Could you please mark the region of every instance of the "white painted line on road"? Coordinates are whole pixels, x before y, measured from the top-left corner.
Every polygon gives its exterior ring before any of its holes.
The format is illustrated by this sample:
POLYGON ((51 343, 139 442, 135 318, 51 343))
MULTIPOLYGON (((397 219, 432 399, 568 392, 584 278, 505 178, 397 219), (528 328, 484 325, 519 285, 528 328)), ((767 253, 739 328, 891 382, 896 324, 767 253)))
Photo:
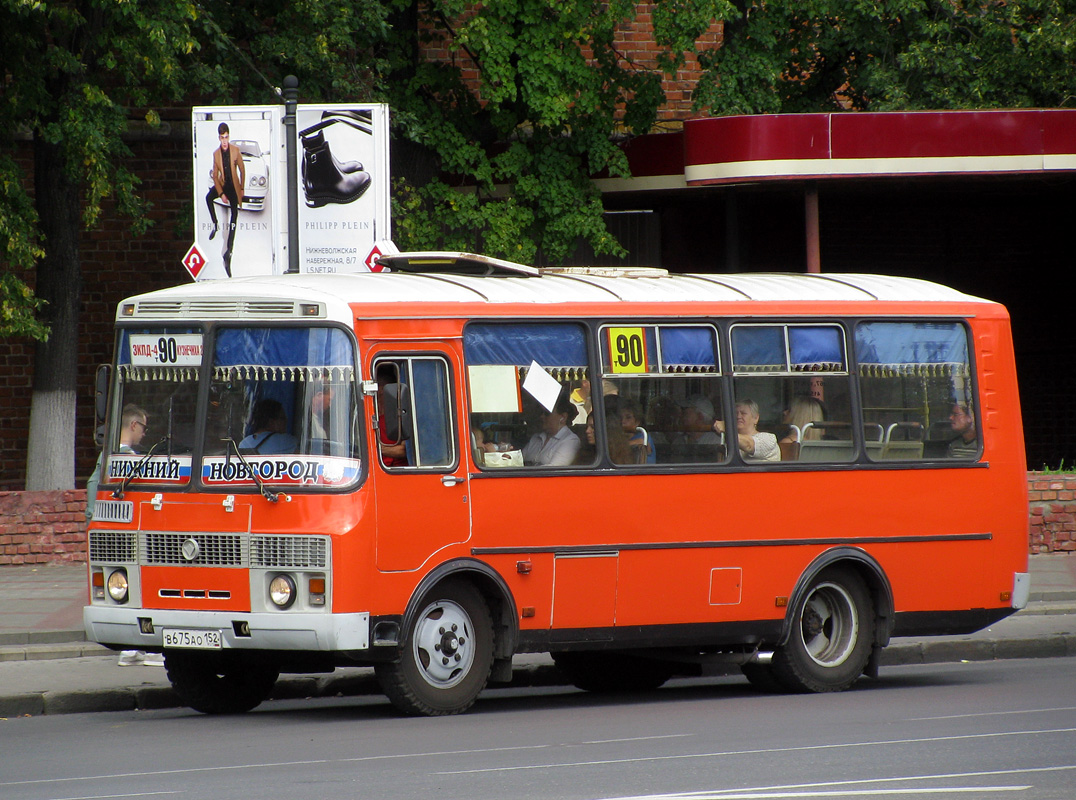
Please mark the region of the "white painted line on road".
MULTIPOLYGON (((929 794, 934 796, 954 794, 1025 791, 1031 786, 1007 786, 991 787, 920 787, 905 789, 898 789, 818 791, 747 793, 720 793, 678 794, 674 796, 679 800, 787 800, 793 798, 857 797, 883 797, 899 795, 918 795, 929 794)), ((664 800, 672 795, 649 795, 630 799, 634 800, 664 800)))
POLYGON ((148 797, 177 794, 182 793, 177 791, 159 791, 155 792, 144 792, 123 794, 93 795, 62 798, 55 798, 52 800, 116 800, 119 798, 127 798, 148 797))
POLYGON ((824 787, 859 786, 871 784, 950 780, 976 778, 995 778, 1003 776, 1025 776, 1050 772, 1063 772, 1076 770, 1076 765, 1059 765, 1059 766, 951 773, 891 777, 795 784, 789 784, 729 789, 607 798, 607 800, 716 800, 720 797, 747 798, 759 796, 763 792, 774 792, 780 790, 811 789, 820 789, 824 787))
POLYGON ((905 721, 930 721, 971 718, 979 717, 1042 713, 1072 711, 1076 711, 1076 707, 1061 707, 1057 708, 1031 709, 1006 711, 982 712, 956 715, 938 716, 911 718, 905 721))
MULTIPOLYGON (((1024 791, 1031 786, 1001 786, 999 787, 920 787, 905 789, 852 790, 754 793, 716 793, 682 794, 674 795, 679 800, 787 800, 793 798, 857 797, 883 797, 899 795, 918 795, 929 794, 935 796, 953 794, 1024 791)), ((639 796, 631 800, 665 800, 669 795, 639 796)))
POLYGON ((690 738, 698 734, 671 734, 669 735, 663 735, 643 737, 636 737, 615 739, 586 741, 576 744, 569 744, 563 746, 571 746, 601 744, 617 743, 637 741, 646 741, 661 740, 677 738, 690 738))
POLYGON ((480 773, 595 766, 614 764, 623 764, 713 758, 748 755, 759 755, 837 749, 916 744, 1021 736, 1076 733, 1076 727, 1035 731, 1018 731, 892 740, 869 742, 855 742, 780 748, 765 748, 737 751, 718 751, 702 753, 584 761, 574 762, 550 763, 436 772, 431 774, 442 775, 475 774, 480 773))

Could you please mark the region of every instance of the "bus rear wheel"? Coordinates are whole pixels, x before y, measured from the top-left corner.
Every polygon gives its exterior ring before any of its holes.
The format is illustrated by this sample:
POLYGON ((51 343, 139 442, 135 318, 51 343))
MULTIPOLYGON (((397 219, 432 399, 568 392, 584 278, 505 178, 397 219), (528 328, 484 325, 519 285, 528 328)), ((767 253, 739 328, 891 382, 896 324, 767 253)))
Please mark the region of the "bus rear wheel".
POLYGON ((852 569, 833 567, 823 571, 812 581, 795 611, 789 641, 774 653, 772 667, 775 676, 788 690, 814 692, 843 691, 851 686, 864 671, 871 653, 874 636, 874 608, 870 594, 861 578, 852 569))
POLYGON ((234 714, 247 712, 267 699, 280 673, 274 668, 257 664, 248 659, 170 651, 165 654, 166 672, 174 690, 184 704, 197 711, 208 714, 234 714))
POLYGON ((476 589, 463 581, 449 580, 430 590, 419 603, 419 612, 411 622, 401 646, 402 656, 399 662, 378 664, 376 674, 383 691, 397 708, 407 714, 433 716, 457 714, 467 710, 475 701, 487 682, 493 662, 493 625, 489 607, 476 589))
POLYGON ((562 652, 553 654, 553 661, 573 685, 586 691, 600 693, 649 691, 660 687, 674 674, 670 665, 637 656, 614 652, 562 652))

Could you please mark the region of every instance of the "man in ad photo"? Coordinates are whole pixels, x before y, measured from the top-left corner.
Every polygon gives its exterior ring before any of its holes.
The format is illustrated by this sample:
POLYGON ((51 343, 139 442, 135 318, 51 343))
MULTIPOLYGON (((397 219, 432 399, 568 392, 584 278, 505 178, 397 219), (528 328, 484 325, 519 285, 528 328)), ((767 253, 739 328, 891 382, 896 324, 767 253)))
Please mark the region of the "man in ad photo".
POLYGON ((230 130, 227 123, 221 122, 218 127, 219 147, 214 153, 212 175, 213 184, 206 196, 206 201, 213 226, 209 238, 213 239, 220 228, 213 202, 219 197, 225 197, 229 205, 229 215, 228 234, 223 254, 224 269, 227 275, 231 277, 231 264, 239 207, 242 202, 246 176, 245 165, 239 149, 230 145, 230 130))

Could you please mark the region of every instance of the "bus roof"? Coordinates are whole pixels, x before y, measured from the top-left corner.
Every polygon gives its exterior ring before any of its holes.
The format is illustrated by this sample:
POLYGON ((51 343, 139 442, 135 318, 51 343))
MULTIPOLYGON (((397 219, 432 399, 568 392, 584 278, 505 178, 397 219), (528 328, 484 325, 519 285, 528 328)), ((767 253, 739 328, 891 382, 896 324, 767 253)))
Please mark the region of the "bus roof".
MULTIPOLYGON (((329 318, 350 319, 353 306, 410 303, 443 304, 607 304, 619 302, 699 304, 757 302, 767 303, 840 302, 989 303, 943 285, 919 279, 866 274, 747 273, 743 274, 671 274, 652 268, 569 268, 539 269, 487 259, 493 265, 484 275, 475 271, 473 262, 457 270, 451 258, 485 258, 458 254, 421 254, 427 257, 420 268, 407 271, 343 274, 301 274, 237 278, 188 284, 132 297, 120 304, 116 319, 230 318, 300 318, 314 313, 301 307, 305 304, 320 303, 329 318), (433 268, 429 259, 436 255, 447 259, 433 268), (520 266, 518 272, 495 265, 520 266)), ((381 309, 395 317, 400 311, 381 309)), ((399 255, 384 260, 399 263, 399 255)), ((413 259, 416 254, 400 254, 413 259)))

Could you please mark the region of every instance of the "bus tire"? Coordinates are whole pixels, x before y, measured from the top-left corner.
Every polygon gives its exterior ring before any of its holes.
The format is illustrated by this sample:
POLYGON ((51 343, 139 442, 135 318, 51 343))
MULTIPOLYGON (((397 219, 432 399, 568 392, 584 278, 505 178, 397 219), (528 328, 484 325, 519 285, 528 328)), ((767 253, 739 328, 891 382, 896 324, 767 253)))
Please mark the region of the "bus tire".
POLYGON ((842 691, 850 687, 864 671, 871 654, 874 635, 874 611, 872 599, 862 579, 851 569, 831 566, 813 579, 794 612, 791 631, 787 643, 775 651, 772 661, 775 676, 788 690, 800 692, 819 692, 842 691))
POLYGON ((582 690, 598 693, 639 692, 657 689, 672 677, 673 669, 667 664, 636 656, 614 652, 560 652, 552 655, 555 664, 572 684, 582 690))
POLYGON ((470 583, 449 579, 427 592, 418 605, 419 611, 410 623, 401 646, 401 658, 398 662, 378 664, 375 671, 382 689, 396 708, 409 715, 441 716, 461 713, 470 708, 486 685, 493 663, 493 623, 489 607, 478 591, 470 583))
POLYGON ((256 664, 247 659, 227 658, 183 652, 169 651, 164 655, 167 676, 180 700, 188 707, 205 714, 235 714, 248 712, 268 698, 279 675, 275 668, 256 664))

